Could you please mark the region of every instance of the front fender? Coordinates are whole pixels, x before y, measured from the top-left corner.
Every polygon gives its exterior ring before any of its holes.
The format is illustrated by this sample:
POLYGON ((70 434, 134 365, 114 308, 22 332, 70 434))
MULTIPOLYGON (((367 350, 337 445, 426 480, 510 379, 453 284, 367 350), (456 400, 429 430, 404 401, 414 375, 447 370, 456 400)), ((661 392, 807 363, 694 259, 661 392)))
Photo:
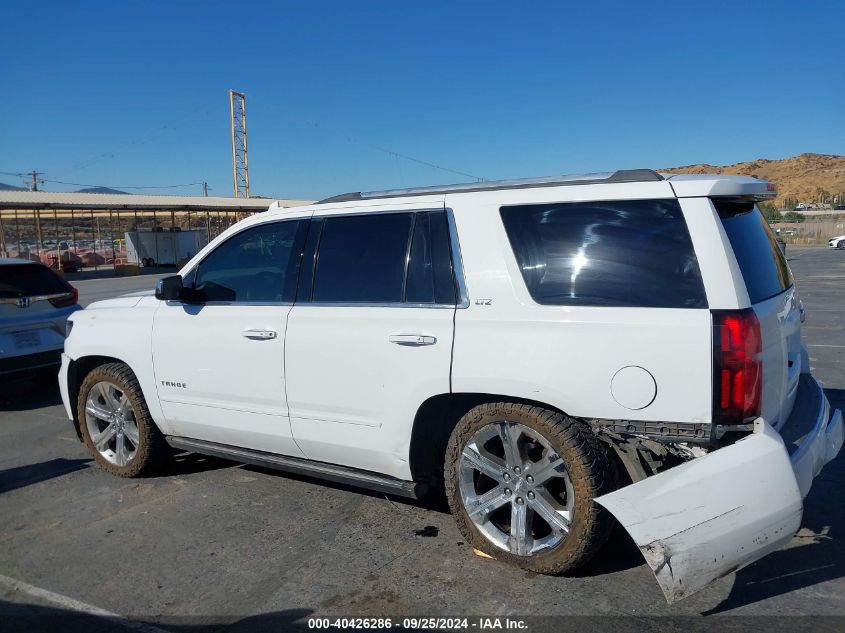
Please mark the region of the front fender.
POLYGON ((136 375, 152 417, 163 433, 168 433, 158 398, 153 370, 151 341, 153 316, 160 303, 152 297, 135 297, 130 300, 122 299, 100 302, 73 315, 73 328, 65 343, 65 354, 70 360, 77 361, 85 357, 98 356, 116 359, 128 365, 136 375))

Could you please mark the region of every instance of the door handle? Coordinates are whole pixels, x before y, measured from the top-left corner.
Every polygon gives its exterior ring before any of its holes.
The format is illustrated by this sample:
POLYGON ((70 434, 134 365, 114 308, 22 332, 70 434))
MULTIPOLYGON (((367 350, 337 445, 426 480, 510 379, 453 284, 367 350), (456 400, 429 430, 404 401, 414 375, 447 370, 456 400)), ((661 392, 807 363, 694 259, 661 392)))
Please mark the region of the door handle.
POLYGON ((250 339, 261 340, 275 339, 277 336, 277 331, 270 329, 246 329, 241 332, 242 336, 250 339))
POLYGON ((418 334, 396 334, 389 336, 389 341, 395 344, 407 346, 425 346, 435 344, 437 340, 434 336, 418 334))

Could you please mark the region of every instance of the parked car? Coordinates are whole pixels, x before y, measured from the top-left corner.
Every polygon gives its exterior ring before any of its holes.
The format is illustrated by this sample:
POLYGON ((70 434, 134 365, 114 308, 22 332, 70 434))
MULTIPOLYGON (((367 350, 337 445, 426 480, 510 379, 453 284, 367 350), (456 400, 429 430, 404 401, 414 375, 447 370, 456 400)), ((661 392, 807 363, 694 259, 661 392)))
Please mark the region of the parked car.
POLYGON ((837 205, 832 208, 835 210, 845 210, 845 205, 837 205))
POLYGON ((845 249, 845 235, 841 235, 839 236, 833 237, 829 239, 828 244, 829 248, 845 249))
POLYGON ((672 602, 788 543, 799 527, 803 501, 814 478, 843 445, 843 422, 812 375, 800 332, 804 312, 787 263, 755 202, 775 195, 770 184, 749 177, 671 175, 636 169, 606 174, 348 194, 305 207, 271 209, 234 225, 197 254, 175 275, 159 280, 154 296, 131 296, 100 302, 73 316, 59 380, 67 416, 99 465, 116 476, 133 477, 153 472, 173 447, 320 477, 399 495, 419 496, 429 489, 443 490, 464 539, 490 557, 540 573, 564 573, 583 565, 609 538, 612 514, 630 534, 672 602))
POLYGON ((0 258, 0 376, 6 378, 9 374, 34 371, 55 381, 61 359, 68 316, 79 309, 77 290, 45 266, 28 260, 0 258))

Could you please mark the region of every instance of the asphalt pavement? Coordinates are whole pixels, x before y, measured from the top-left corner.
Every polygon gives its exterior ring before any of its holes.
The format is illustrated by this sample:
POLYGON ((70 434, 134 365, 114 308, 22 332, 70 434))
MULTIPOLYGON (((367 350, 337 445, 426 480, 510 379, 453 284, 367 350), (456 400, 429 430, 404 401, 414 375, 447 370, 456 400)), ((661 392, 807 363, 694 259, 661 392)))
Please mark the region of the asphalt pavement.
MULTIPOLYGON (((530 630, 550 629, 571 621, 587 631, 610 622, 595 616, 629 616, 612 622, 633 622, 640 631, 659 626, 650 616, 695 616, 677 621, 677 631, 741 620, 714 619, 723 615, 774 616, 764 626, 794 630, 799 622, 812 622, 816 630, 842 630, 843 618, 826 619, 819 616, 845 616, 845 455, 825 467, 807 498, 802 529, 787 547, 674 605, 667 605, 652 575, 628 537, 619 529, 606 549, 578 573, 565 577, 544 577, 476 556, 463 540, 441 499, 413 502, 202 456, 182 456, 161 476, 138 480, 115 479, 95 466, 66 419, 56 388, 21 381, 0 385, 0 630, 75 623, 83 630, 112 630, 145 621, 148 631, 307 630, 312 616, 542 616, 530 630), (70 614, 93 609, 106 616, 69 618, 70 614), (569 621, 559 616, 593 616, 569 621), (795 620, 783 616, 814 616, 795 620)), ((845 253, 826 249, 789 247, 788 255, 808 314, 804 329, 813 370, 834 406, 845 409, 845 253)), ((155 277, 78 281, 83 302, 152 287, 155 277)))

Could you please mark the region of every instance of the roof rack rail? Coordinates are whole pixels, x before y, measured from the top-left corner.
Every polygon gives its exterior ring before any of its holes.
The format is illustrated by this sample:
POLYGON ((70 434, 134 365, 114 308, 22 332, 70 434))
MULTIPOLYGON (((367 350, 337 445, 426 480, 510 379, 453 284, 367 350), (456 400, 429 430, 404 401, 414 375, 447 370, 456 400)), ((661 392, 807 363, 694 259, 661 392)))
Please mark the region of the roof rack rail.
POLYGON ((665 178, 655 171, 648 169, 632 169, 607 172, 522 179, 492 181, 400 189, 365 192, 351 192, 320 200, 316 204, 336 203, 396 197, 454 193, 464 193, 513 189, 545 187, 573 185, 661 181, 665 178))

